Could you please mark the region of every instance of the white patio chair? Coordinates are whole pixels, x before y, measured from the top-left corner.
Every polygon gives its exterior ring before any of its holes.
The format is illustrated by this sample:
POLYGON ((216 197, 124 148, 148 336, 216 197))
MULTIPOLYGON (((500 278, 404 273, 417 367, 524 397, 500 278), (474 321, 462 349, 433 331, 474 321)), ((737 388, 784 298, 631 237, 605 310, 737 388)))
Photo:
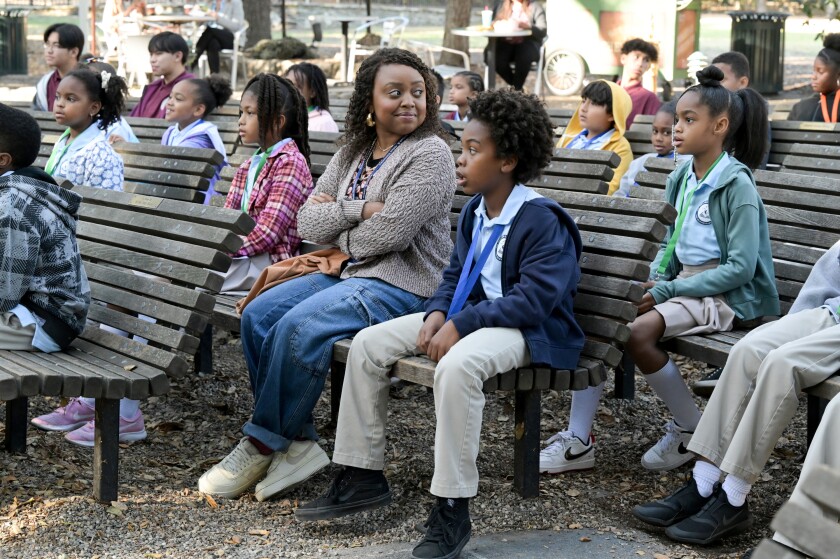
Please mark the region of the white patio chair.
POLYGON ((369 21, 355 28, 350 46, 348 58, 348 81, 354 81, 355 73, 355 61, 357 57, 369 56, 379 48, 388 47, 400 47, 402 34, 409 22, 408 18, 400 16, 393 16, 369 21), (374 47, 359 44, 361 38, 371 33, 371 28, 382 26, 379 45, 374 47))
MULTIPOLYGON (((249 23, 245 21, 243 27, 234 33, 233 49, 224 49, 220 51, 220 58, 230 58, 231 70, 231 87, 235 90, 237 86, 238 70, 240 64, 243 71, 242 73, 247 83, 247 66, 245 56, 243 52, 245 45, 245 34, 249 27, 249 23)), ((198 61, 201 75, 203 77, 209 73, 209 62, 205 52, 198 61)))
POLYGON ((407 40, 404 42, 407 49, 415 53, 431 68, 439 73, 444 79, 448 79, 461 71, 470 70, 470 60, 468 54, 462 51, 419 41, 407 40), (438 55, 443 53, 450 53, 459 56, 462 62, 462 66, 447 65, 438 63, 438 55))
POLYGON ((134 35, 125 37, 125 51, 124 58, 125 72, 128 77, 126 81, 129 88, 136 79, 139 87, 143 87, 148 83, 147 74, 151 74, 152 70, 148 48, 152 35, 134 35))

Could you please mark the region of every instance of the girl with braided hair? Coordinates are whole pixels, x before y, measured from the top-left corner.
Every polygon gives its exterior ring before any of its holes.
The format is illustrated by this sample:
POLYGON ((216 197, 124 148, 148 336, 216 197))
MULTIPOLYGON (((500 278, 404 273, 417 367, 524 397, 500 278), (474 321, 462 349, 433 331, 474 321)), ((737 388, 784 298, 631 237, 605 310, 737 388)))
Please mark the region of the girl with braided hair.
POLYGON ((248 234, 242 247, 233 255, 234 261, 225 277, 222 292, 248 292, 263 269, 271 264, 297 255, 301 239, 297 226, 297 213, 314 187, 309 167, 309 153, 306 105, 301 95, 289 80, 273 74, 259 74, 248 82, 240 102, 239 135, 243 144, 259 144, 259 150, 236 171, 224 207, 240 209, 256 220, 256 227, 248 234))
MULTIPOLYGON (((334 342, 354 336, 363 328, 421 310, 436 289, 452 248, 449 217, 455 188, 455 166, 439 122, 436 81, 428 67, 412 52, 386 47, 362 62, 348 109, 347 127, 337 152, 318 181, 317 188, 298 213, 300 235, 314 243, 336 246, 348 259, 340 274, 314 273, 283 282, 260 293, 243 309, 241 327, 242 345, 254 395, 254 411, 243 429, 245 435, 233 451, 199 479, 199 491, 224 497, 236 497, 256 483, 256 497, 260 502, 303 482, 331 462, 319 444, 312 413, 326 381, 334 342)), ((285 136, 293 136, 285 117, 285 136)), ((243 114, 248 110, 247 93, 243 100, 243 114)), ((304 105, 300 122, 307 122, 304 105)), ((260 108, 260 129, 265 122, 260 108)))
POLYGON ((293 82, 306 101, 309 119, 308 127, 309 131, 330 132, 339 132, 338 127, 329 110, 329 94, 325 74, 319 67, 311 63, 303 63, 292 65, 283 76, 293 82))

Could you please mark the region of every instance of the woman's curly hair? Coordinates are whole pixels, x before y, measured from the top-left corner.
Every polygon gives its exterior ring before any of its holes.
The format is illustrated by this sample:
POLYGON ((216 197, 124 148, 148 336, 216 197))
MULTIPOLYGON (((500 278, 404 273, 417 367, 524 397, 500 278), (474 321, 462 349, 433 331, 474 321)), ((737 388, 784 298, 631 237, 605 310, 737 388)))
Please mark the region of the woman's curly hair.
POLYGON ((491 137, 496 147, 496 157, 501 158, 516 156, 518 161, 513 173, 513 179, 518 183, 524 183, 539 176, 542 169, 550 163, 554 150, 554 132, 553 125, 543 104, 537 96, 525 94, 511 89, 483 91, 469 102, 471 119, 485 124, 490 130, 491 137))
POLYGON ((349 104, 345 119, 345 132, 339 140, 339 146, 349 146, 350 153, 359 154, 369 147, 376 136, 375 127, 368 127, 365 122, 372 102, 375 79, 380 67, 384 65, 403 65, 417 70, 424 80, 426 95, 426 117, 416 132, 424 135, 434 134, 446 140, 446 135, 441 125, 438 114, 439 105, 436 98, 438 86, 436 79, 426 64, 414 53, 399 48, 384 48, 379 50, 363 61, 356 76, 355 86, 349 104))

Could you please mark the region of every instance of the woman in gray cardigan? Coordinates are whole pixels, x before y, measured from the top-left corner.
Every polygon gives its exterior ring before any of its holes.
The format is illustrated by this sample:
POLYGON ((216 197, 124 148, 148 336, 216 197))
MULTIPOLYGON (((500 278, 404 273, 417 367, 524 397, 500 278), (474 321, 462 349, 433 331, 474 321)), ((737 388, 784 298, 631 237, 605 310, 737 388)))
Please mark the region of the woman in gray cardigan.
POLYGON ((256 482, 256 497, 260 502, 305 480, 331 462, 317 442, 312 415, 329 371, 333 342, 351 337, 363 328, 423 309, 424 300, 435 291, 452 249, 449 215, 455 188, 455 164, 439 123, 435 77, 417 56, 401 49, 380 49, 361 65, 349 107, 343 144, 317 183, 316 190, 297 215, 300 236, 316 243, 336 246, 351 258, 340 277, 312 274, 285 282, 258 296, 244 309, 240 335, 256 404, 250 421, 243 426, 245 436, 231 454, 201 477, 198 488, 203 492, 228 497, 238 496, 256 482))
POLYGON ((216 21, 208 24, 195 46, 195 58, 191 66, 192 71, 196 69, 199 58, 206 52, 211 73, 218 73, 220 69, 220 61, 219 54, 221 50, 235 48, 234 41, 234 33, 240 30, 245 24, 244 10, 242 0, 216 0, 215 9, 207 15, 215 17, 216 21))

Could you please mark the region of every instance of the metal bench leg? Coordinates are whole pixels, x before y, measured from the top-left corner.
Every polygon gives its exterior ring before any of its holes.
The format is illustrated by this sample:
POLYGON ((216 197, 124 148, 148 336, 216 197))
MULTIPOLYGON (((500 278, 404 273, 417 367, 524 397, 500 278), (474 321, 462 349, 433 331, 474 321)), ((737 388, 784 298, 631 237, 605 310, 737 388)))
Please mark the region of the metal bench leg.
POLYGON ((346 364, 337 361, 333 361, 331 367, 331 426, 337 426, 338 416, 346 368, 346 364))
POLYGON ((515 396, 514 488, 524 498, 538 497, 539 493, 539 467, 540 433, 541 391, 537 390, 517 391, 515 396))
POLYGON ((95 419, 93 469, 94 496, 99 502, 108 503, 117 500, 118 488, 119 432, 119 399, 96 398, 95 403, 95 419))
POLYGON ((634 399, 635 387, 635 364, 628 351, 624 351, 621 362, 615 372, 615 385, 614 394, 615 398, 630 400, 634 399))
POLYGON ((196 372, 211 374, 213 371, 213 354, 212 356, 213 328, 209 323, 200 337, 199 342, 199 349, 195 357, 194 363, 196 372))
POLYGON ((807 445, 810 447, 812 439, 821 420, 824 412, 829 400, 824 399, 817 396, 807 395, 807 445))
POLYGON ((25 453, 26 449, 26 439, 28 423, 28 397, 21 397, 6 402, 5 443, 5 447, 8 452, 25 453))

